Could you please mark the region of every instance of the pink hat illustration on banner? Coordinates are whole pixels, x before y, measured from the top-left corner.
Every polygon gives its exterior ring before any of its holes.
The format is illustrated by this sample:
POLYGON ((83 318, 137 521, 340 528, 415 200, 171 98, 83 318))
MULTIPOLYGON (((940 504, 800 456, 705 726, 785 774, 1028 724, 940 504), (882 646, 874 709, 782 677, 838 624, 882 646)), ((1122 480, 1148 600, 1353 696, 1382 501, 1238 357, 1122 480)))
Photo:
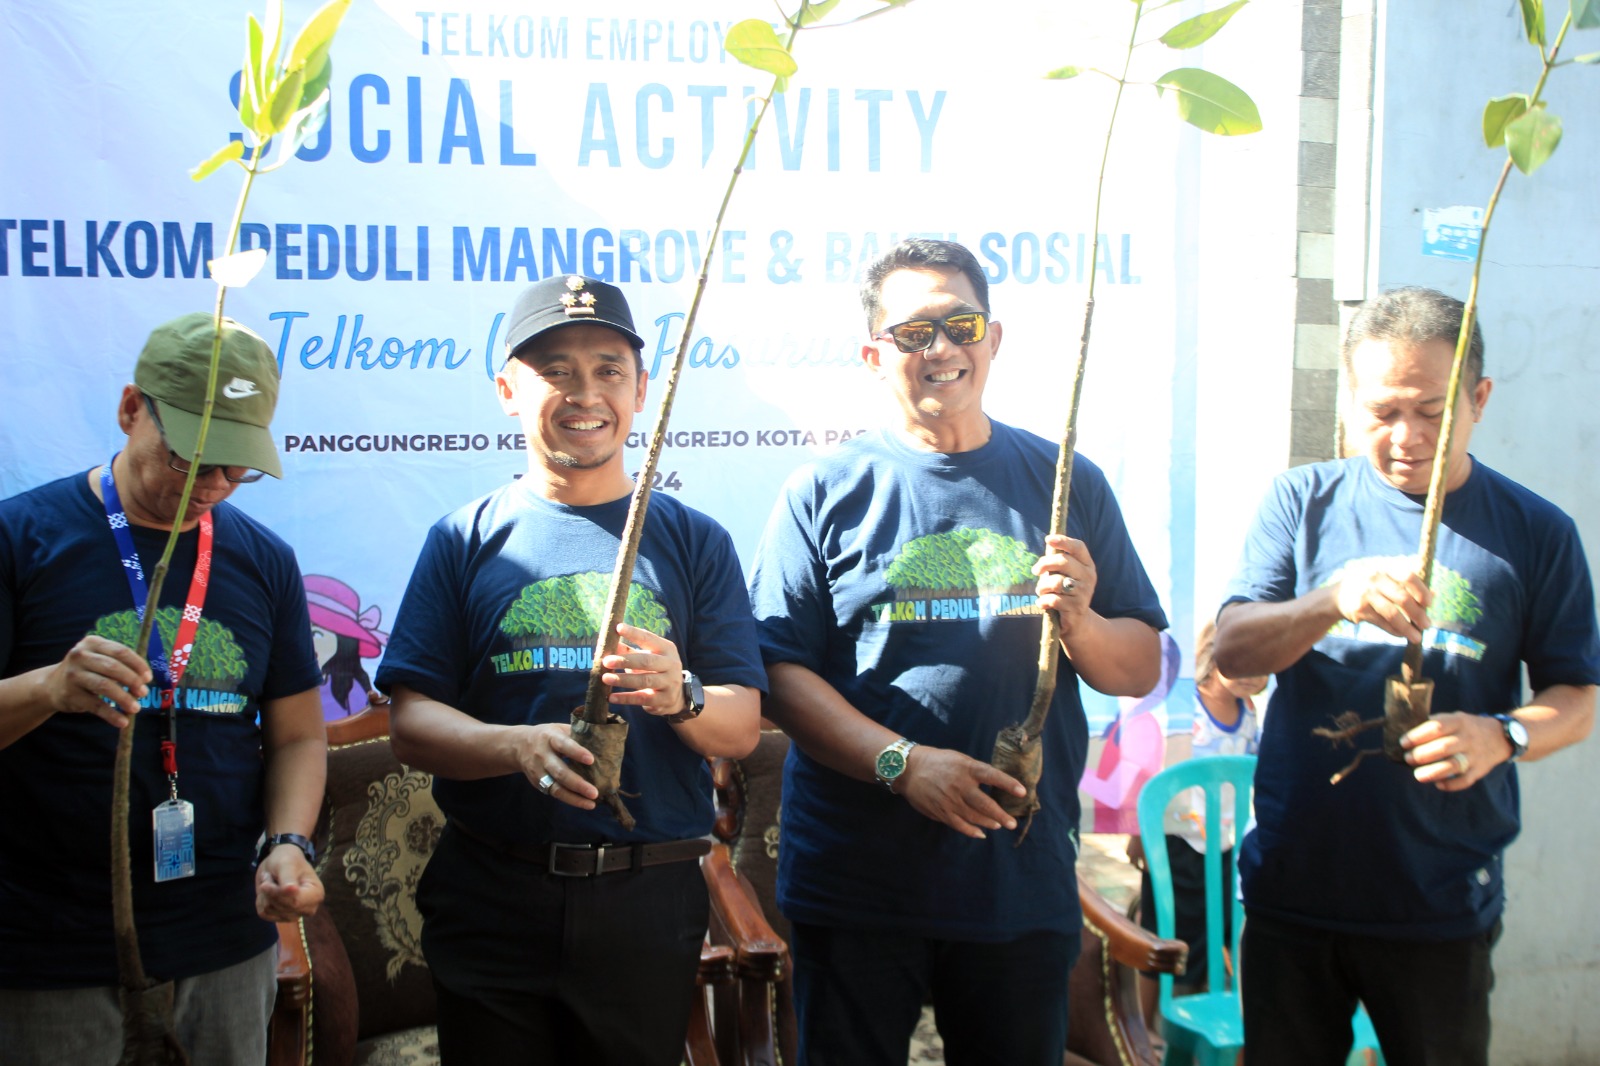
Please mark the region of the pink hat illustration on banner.
POLYGON ((325 717, 329 720, 346 716, 359 710, 369 702, 387 702, 382 695, 372 690, 370 677, 360 660, 378 657, 388 640, 388 633, 380 629, 381 609, 374 604, 361 611, 360 596, 347 583, 330 576, 311 574, 303 577, 312 631, 313 644, 323 676, 322 699, 325 717))
POLYGON ((388 633, 378 629, 382 611, 375 605, 370 605, 365 612, 359 611, 360 601, 355 589, 336 578, 320 575, 305 575, 304 582, 312 624, 337 635, 349 637, 358 641, 358 651, 361 658, 375 658, 387 642, 388 633))

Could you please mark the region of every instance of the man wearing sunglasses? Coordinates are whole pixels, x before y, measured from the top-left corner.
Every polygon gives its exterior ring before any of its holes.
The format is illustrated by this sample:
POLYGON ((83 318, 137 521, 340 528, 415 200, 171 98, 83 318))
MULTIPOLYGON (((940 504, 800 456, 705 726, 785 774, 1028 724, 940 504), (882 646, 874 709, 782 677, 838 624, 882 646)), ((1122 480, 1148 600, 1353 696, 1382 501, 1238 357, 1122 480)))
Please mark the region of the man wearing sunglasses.
POLYGON ((1080 454, 1072 477, 1069 536, 1048 536, 1057 445, 987 417, 981 400, 1003 333, 989 312, 987 279, 967 248, 943 241, 909 240, 870 267, 861 292, 869 329, 862 360, 894 399, 898 417, 790 477, 756 554, 752 592, 771 692, 765 711, 795 739, 785 770, 778 883, 779 904, 792 922, 801 1061, 811 1064, 903 1064, 921 1005, 931 998, 949 1061, 1059 1066, 1066 1042, 1068 975, 1077 954, 1080 916, 1074 884, 1078 798, 1088 739, 1077 679, 1111 695, 1141 696, 1158 681, 1164 617, 1103 474, 1080 454), (1061 622, 1061 672, 1045 734, 1039 811, 1025 840, 994 795, 1024 793, 1019 782, 987 764, 998 732, 1026 717, 1035 683, 1041 610, 1056 610, 1061 622))
POLYGON ((176 1034, 192 1062, 260 1066, 275 989, 276 930, 271 923, 313 913, 323 896, 309 840, 322 798, 326 758, 317 667, 301 576, 292 550, 271 532, 226 502, 238 485, 282 473, 269 428, 278 392, 277 358, 259 335, 224 319, 212 417, 202 455, 196 451, 215 334, 212 316, 197 311, 153 330, 117 405, 117 422, 126 439, 106 464, 0 501, 0 805, 8 814, 0 823, 0 1044, 6 1064, 116 1063, 123 1045, 108 847, 114 753, 120 732, 135 722, 128 812, 134 911, 144 968, 151 980, 174 982, 176 1034), (186 475, 200 460, 148 647, 133 649, 146 587, 179 510, 186 475))

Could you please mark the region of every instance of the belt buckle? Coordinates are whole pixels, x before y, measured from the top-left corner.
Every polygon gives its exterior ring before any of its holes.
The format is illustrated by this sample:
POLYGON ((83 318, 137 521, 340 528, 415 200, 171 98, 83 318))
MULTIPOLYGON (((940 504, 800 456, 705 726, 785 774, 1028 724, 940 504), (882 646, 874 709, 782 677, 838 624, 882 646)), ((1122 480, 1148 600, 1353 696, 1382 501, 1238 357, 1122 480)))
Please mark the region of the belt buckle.
POLYGON ((597 846, 569 845, 551 842, 547 867, 548 873, 555 876, 572 877, 597 877, 604 873, 604 858, 609 845, 602 844, 597 846), (557 857, 561 850, 574 851, 585 851, 594 855, 593 870, 566 871, 557 868, 557 857))

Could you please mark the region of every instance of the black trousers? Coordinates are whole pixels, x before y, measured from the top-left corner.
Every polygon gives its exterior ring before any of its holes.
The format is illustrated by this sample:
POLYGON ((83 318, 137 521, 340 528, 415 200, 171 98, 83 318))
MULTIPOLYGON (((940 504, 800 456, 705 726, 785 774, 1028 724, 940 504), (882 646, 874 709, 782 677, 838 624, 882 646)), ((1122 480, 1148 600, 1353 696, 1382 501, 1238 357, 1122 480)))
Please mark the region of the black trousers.
MULTIPOLYGON (((1189 945, 1186 973, 1174 979, 1174 988, 1182 995, 1204 990, 1208 982, 1208 939, 1206 909, 1205 856, 1195 850, 1178 835, 1165 835, 1173 887, 1175 937, 1189 945)), ((1235 886, 1232 849, 1222 851, 1221 880, 1224 949, 1232 951, 1232 903, 1235 886)), ((1141 904, 1139 918, 1142 927, 1154 933, 1157 926, 1151 878, 1147 868, 1141 875, 1141 904)), ((1154 980, 1159 974, 1155 971, 1141 971, 1154 980)))
POLYGON ((1491 951, 1500 933, 1500 922, 1481 935, 1443 942, 1403 941, 1343 934, 1247 913, 1241 944, 1241 980, 1247 1064, 1255 1066, 1344 1066, 1352 1040, 1351 1021, 1358 1001, 1366 1005, 1388 1066, 1487 1066, 1490 1030, 1489 995, 1493 985, 1491 951))
POLYGON ((1067 982, 1080 947, 1077 935, 1040 931, 1011 942, 984 943, 936 940, 903 934, 845 930, 796 923, 791 927, 800 1066, 905 1066, 911 1037, 923 1004, 931 999, 949 1066, 1060 1066, 1065 1048, 1068 1018, 1067 982))
POLYGON ((697 862, 685 861, 588 878, 554 877, 541 864, 511 858, 447 828, 419 886, 418 903, 424 919, 422 944, 439 996, 439 1044, 443 1066, 573 1066, 679 1066, 710 904, 697 862))

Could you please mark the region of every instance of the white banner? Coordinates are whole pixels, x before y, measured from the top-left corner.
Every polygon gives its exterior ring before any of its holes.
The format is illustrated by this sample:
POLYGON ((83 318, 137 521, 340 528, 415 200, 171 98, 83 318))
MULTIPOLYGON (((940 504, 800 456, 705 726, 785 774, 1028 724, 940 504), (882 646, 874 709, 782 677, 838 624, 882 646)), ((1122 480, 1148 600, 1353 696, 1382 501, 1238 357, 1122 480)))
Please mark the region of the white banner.
MULTIPOLYGON (((503 355, 504 315, 523 286, 548 274, 582 272, 618 283, 630 298, 653 379, 665 376, 704 255, 716 255, 662 460, 660 485, 728 526, 747 565, 781 480, 797 463, 888 417, 887 397, 859 363, 863 326, 856 288, 863 265, 905 235, 937 235, 970 245, 991 276, 993 312, 1008 328, 986 401, 994 416, 1056 439, 1090 271, 1099 270, 1093 349, 1079 447, 1108 471, 1146 565, 1181 628, 1193 608, 1197 281, 1185 271, 1247 258, 1255 235, 1197 248, 1194 223, 1206 152, 1252 150, 1204 148, 1147 86, 1125 95, 1107 181, 1099 261, 1090 262, 1093 191, 1114 83, 1098 76, 1047 82, 1039 75, 1065 63, 1118 64, 1128 5, 1104 5, 1105 33, 1073 5, 1017 2, 993 20, 954 0, 927 0, 850 27, 802 32, 794 51, 801 68, 765 119, 714 251, 708 233, 766 77, 735 62, 721 46, 730 25, 771 10, 755 2, 456 3, 440 9, 356 0, 333 46, 332 118, 297 161, 257 180, 244 216, 244 246, 268 249, 267 267, 247 288, 228 292, 227 312, 259 331, 277 350, 284 384, 274 427, 286 477, 242 488, 233 499, 293 543, 305 572, 342 582, 374 632, 388 628, 428 524, 526 467, 516 422, 499 411, 490 376, 503 355)), ((244 6, 189 3, 166 12, 80 0, 11 0, 0 15, 0 80, 4 81, 0 293, 11 341, 0 375, 7 414, 0 426, 0 496, 103 461, 118 445, 115 399, 151 326, 179 313, 213 306, 204 260, 221 252, 243 172, 231 166, 197 185, 186 172, 240 130, 230 95, 245 45, 244 6)), ((1274 177, 1263 168, 1259 185, 1229 180, 1225 207, 1248 218, 1274 177)), ((1113 700, 1090 701, 1096 735, 1115 712, 1113 700)), ((292 34, 313 7, 291 1, 284 21, 292 34)), ((1159 52, 1148 62, 1172 67, 1204 57, 1159 52)), ((637 446, 655 421, 653 401, 634 426, 637 446)))

